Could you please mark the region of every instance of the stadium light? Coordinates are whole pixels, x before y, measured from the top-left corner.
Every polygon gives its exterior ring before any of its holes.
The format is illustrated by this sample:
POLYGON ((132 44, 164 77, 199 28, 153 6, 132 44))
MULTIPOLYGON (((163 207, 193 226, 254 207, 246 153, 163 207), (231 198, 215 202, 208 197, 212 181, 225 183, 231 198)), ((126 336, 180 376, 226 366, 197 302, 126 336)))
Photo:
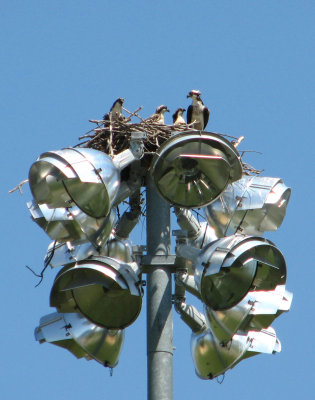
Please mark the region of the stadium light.
POLYGON ((175 135, 161 145, 154 156, 151 167, 151 174, 158 190, 162 197, 172 204, 181 207, 189 208, 202 207, 212 202, 219 196, 229 183, 238 180, 241 176, 242 172, 242 168, 239 155, 233 145, 221 136, 211 133, 202 132, 198 133, 183 133, 175 135))
POLYGON ((291 190, 278 178, 274 178, 258 176, 252 176, 244 175, 241 179, 229 185, 217 200, 205 208, 205 214, 209 223, 215 230, 218 237, 229 236, 237 232, 249 235, 261 235, 266 231, 274 231, 280 227, 285 215, 287 206, 290 198, 291 190))
POLYGON ((52 151, 42 154, 36 162, 31 167, 29 173, 29 184, 36 203, 41 204, 45 204, 50 208, 66 208, 76 204, 84 213, 97 219, 108 215, 118 193, 120 182, 120 171, 132 162, 140 157, 138 149, 132 151, 128 149, 113 157, 93 149, 73 148, 68 148, 57 151, 52 151))
POLYGON ((99 326, 114 329, 121 329, 133 323, 138 316, 140 312, 142 304, 142 298, 140 274, 140 269, 136 263, 126 263, 113 258, 102 256, 94 256, 78 262, 73 266, 66 266, 59 273, 56 278, 51 291, 50 300, 50 305, 62 313, 79 311, 88 319, 99 326))
POLYGON ((266 291, 254 291, 250 292, 235 306, 229 309, 216 311, 209 307, 205 307, 205 313, 208 323, 215 335, 221 343, 228 343, 236 332, 240 331, 244 332, 253 330, 258 331, 268 328, 276 318, 284 312, 289 311, 292 301, 292 294, 285 289, 285 285, 278 285, 274 290, 266 291))
MULTIPOLYGON (((178 245, 176 250, 179 258, 188 258, 191 262, 191 268, 193 271, 193 284, 198 290, 200 296, 206 305, 215 310, 224 310, 233 307, 243 299, 249 291, 262 290, 267 291, 275 289, 277 285, 285 284, 286 278, 286 266, 284 258, 281 252, 277 249, 273 243, 264 238, 242 235, 233 235, 228 237, 222 238, 208 244, 200 250, 194 247, 185 245, 178 245)), ((178 277, 189 291, 191 285, 185 283, 186 277, 178 277)), ((192 293, 196 290, 193 288, 192 293)))
POLYGON ((115 221, 115 212, 110 212, 105 218, 93 218, 83 212, 76 206, 69 208, 59 208, 51 209, 45 204, 38 205, 35 201, 32 201, 27 203, 33 221, 39 225, 48 235, 52 240, 56 240, 60 243, 67 242, 85 242, 89 241, 97 246, 99 246, 105 242, 109 236, 115 221))
POLYGON ((232 339, 228 344, 223 344, 218 340, 210 329, 208 329, 198 334, 192 333, 191 342, 191 347, 192 357, 194 362, 196 373, 201 379, 212 379, 225 373, 227 370, 232 368, 241 361, 249 357, 257 355, 261 353, 272 354, 281 351, 281 344, 275 333, 274 328, 270 327, 260 331, 250 331, 243 334, 235 334, 232 339))
POLYGON ((66 349, 78 358, 84 357, 88 360, 93 359, 107 367, 114 368, 118 363, 124 339, 124 330, 110 330, 96 325, 87 320, 80 313, 70 313, 62 314, 56 312, 45 316, 40 319, 40 324, 35 330, 35 339, 41 343, 47 342, 66 349))

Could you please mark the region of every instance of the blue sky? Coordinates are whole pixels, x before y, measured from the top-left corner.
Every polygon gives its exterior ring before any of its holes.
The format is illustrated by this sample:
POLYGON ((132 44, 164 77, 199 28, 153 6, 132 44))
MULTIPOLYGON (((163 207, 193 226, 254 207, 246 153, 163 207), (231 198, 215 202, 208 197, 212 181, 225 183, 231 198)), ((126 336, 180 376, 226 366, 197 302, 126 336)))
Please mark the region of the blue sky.
MULTIPOLYGON (((142 117, 149 116, 159 104, 166 104, 171 111, 188 105, 186 95, 190 89, 201 89, 205 103, 212 110, 208 130, 236 136, 246 136, 240 150, 256 150, 263 154, 249 153, 244 160, 264 171, 265 176, 281 177, 293 192, 282 227, 276 232, 264 235, 276 244, 285 256, 288 270, 287 289, 295 293, 291 310, 273 323, 282 344, 282 352, 274 356, 262 355, 243 362, 227 373, 221 385, 215 381, 201 381, 195 374, 190 354, 190 331, 174 313, 174 399, 196 398, 246 399, 281 398, 292 399, 312 396, 314 377, 314 348, 312 335, 314 331, 313 281, 315 277, 313 261, 314 185, 314 73, 315 69, 314 34, 315 3, 311 0, 279 1, 270 0, 170 1, 85 1, 81 0, 29 1, 13 0, 2 3, 0 15, 1 49, 2 56, 0 112, 1 116, 2 224, 1 244, 3 253, 1 288, 2 319, 1 340, 0 393, 2 399, 87 399, 141 399, 146 398, 146 346, 145 303, 139 319, 126 331, 126 338, 119 364, 110 378, 108 370, 93 361, 78 360, 66 351, 47 344, 40 345, 34 340, 33 331, 42 316, 54 311, 49 306, 49 293, 56 271, 48 270, 43 283, 35 289, 36 280, 24 265, 41 270, 49 239, 31 220, 25 203, 32 198, 26 184, 23 197, 18 192, 8 195, 8 190, 27 177, 30 166, 42 152, 76 144, 80 136, 93 127, 87 120, 101 117, 117 97, 125 97, 125 107, 132 111, 143 105, 142 117)), ((144 244, 144 231, 140 226, 133 238, 134 242, 144 244)))

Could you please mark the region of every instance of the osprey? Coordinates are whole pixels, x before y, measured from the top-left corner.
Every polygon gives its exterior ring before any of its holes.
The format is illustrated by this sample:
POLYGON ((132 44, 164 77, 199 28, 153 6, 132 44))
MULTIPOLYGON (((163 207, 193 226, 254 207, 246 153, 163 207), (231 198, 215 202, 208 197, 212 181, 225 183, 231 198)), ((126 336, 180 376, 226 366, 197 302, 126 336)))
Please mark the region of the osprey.
POLYGON ((122 113, 122 107, 124 102, 124 98, 118 98, 113 104, 108 114, 107 112, 103 117, 103 120, 107 122, 104 123, 104 126, 108 126, 108 121, 113 121, 118 120, 122 121, 126 119, 122 113))
POLYGON ((178 108, 175 112, 172 117, 173 117, 173 124, 175 125, 182 124, 186 124, 186 123, 183 117, 183 113, 187 110, 183 108, 178 108))
POLYGON ((164 124, 164 116, 165 112, 169 112, 169 110, 166 105, 161 105, 159 106, 158 106, 154 114, 144 120, 144 122, 147 122, 159 124, 164 124))
POLYGON ((187 114, 187 123, 189 124, 193 122, 197 122, 192 126, 196 129, 200 130, 204 130, 207 124, 209 119, 210 113, 209 109, 205 106, 204 105, 202 100, 201 99, 201 92, 198 90, 191 90, 187 96, 187 98, 191 97, 192 99, 192 104, 188 107, 187 114))

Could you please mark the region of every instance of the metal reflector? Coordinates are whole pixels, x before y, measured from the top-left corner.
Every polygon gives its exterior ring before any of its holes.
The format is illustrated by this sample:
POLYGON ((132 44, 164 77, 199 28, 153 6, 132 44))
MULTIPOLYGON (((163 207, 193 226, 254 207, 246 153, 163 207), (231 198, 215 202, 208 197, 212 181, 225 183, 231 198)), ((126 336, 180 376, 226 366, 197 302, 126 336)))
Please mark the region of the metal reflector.
POLYGON ((229 237, 223 238, 211 243, 203 248, 198 258, 195 273, 195 279, 200 291, 202 299, 206 305, 215 310, 224 310, 233 307, 243 299, 249 291, 261 290, 265 291, 274 290, 276 286, 285 284, 286 278, 286 266, 284 258, 281 252, 276 248, 272 242, 260 237, 253 237, 242 235, 234 235, 229 237))
POLYGON ((107 216, 117 193, 120 181, 120 170, 114 163, 111 157, 104 153, 93 149, 71 148, 67 148, 59 151, 52 151, 42 154, 36 162, 31 166, 29 174, 29 182, 31 190, 35 200, 39 204, 45 204, 50 208, 66 208, 75 204, 85 213, 93 217, 98 218, 107 216))
POLYGON ((56 240, 60 243, 69 241, 72 242, 91 242, 99 246, 108 238, 115 222, 115 214, 112 210, 106 218, 94 218, 89 216, 83 212, 76 206, 69 208, 59 208, 51 209, 45 204, 38 205, 35 201, 26 203, 30 211, 33 221, 35 222, 45 231, 52 240, 56 240))
POLYGON ((266 328, 282 313, 289 310, 292 302, 292 293, 285 290, 285 285, 278 285, 275 290, 267 291, 257 291, 249 292, 242 301, 230 309, 217 311, 205 306, 205 314, 213 332, 220 342, 227 343, 237 331, 243 332, 253 330, 259 331, 266 328))
POLYGON ((140 270, 136 263, 127 263, 108 257, 94 256, 86 260, 79 261, 73 266, 66 267, 57 275, 51 291, 50 300, 50 305, 55 307, 61 312, 75 312, 79 311, 92 322, 103 327, 115 329, 121 329, 131 324, 137 317, 140 312, 142 303, 142 297, 140 281, 140 270))
POLYGON ((89 360, 93 359, 105 366, 113 368, 117 365, 124 338, 124 330, 111 330, 97 326, 89 321, 78 313, 69 313, 65 314, 57 313, 53 313, 40 318, 40 324, 35 330, 35 339, 41 343, 47 342, 59 346, 68 350, 78 358, 84 357, 89 360))
POLYGON ((228 236, 234 234, 238 231, 244 234, 255 235, 262 235, 264 231, 274 231, 280 226, 284 218, 290 197, 291 191, 279 178, 274 178, 255 176, 244 176, 239 180, 229 185, 217 200, 205 208, 205 214, 210 224, 215 230, 218 237, 228 236))
POLYGON ((270 354, 281 351, 281 344, 277 337, 273 328, 270 327, 259 332, 255 331, 250 331, 244 334, 235 334, 230 342, 226 345, 222 344, 215 336, 211 330, 209 329, 199 334, 192 334, 191 341, 191 348, 192 356, 195 366, 196 374, 203 379, 212 379, 222 374, 233 367, 238 363, 244 359, 262 353, 270 354))
POLYGON ((162 197, 174 205, 187 208, 201 207, 208 204, 216 199, 222 192, 228 184, 240 178, 242 173, 242 169, 238 153, 231 143, 226 140, 221 136, 213 133, 201 132, 200 134, 184 133, 175 135, 165 142, 158 150, 153 159, 151 167, 151 172, 156 186, 162 197))

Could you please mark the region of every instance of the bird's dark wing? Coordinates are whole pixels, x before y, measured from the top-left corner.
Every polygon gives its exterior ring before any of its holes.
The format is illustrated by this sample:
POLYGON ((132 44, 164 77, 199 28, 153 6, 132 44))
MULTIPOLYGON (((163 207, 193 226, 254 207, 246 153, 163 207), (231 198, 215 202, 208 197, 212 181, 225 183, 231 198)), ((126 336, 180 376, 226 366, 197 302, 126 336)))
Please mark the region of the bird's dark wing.
POLYGON ((177 118, 177 110, 172 116, 173 124, 174 124, 177 118))
POLYGON ((159 115, 155 114, 152 115, 147 118, 143 120, 146 122, 154 122, 158 120, 159 119, 159 115))
POLYGON ((206 106, 203 110, 204 125, 203 129, 205 129, 209 120, 210 112, 210 111, 206 106))
POLYGON ((187 110, 187 124, 191 124, 189 123, 193 122, 192 119, 193 106, 191 105, 190 105, 187 110))
POLYGON ((105 113, 107 114, 104 114, 103 119, 105 121, 104 123, 104 127, 108 127, 109 125, 110 118, 109 113, 105 113))

